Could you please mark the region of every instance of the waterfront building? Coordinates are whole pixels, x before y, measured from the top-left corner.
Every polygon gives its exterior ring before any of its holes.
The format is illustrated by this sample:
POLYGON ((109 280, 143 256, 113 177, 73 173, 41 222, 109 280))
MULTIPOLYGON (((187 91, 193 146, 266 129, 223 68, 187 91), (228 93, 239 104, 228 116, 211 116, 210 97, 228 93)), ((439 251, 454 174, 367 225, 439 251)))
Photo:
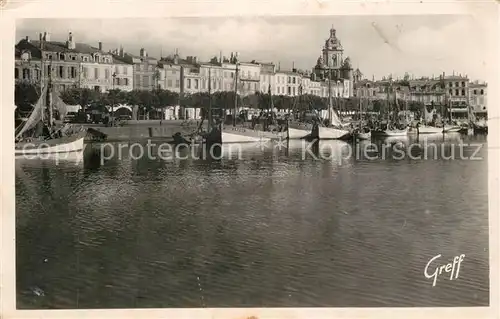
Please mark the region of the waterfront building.
POLYGON ((167 90, 175 92, 180 93, 181 87, 181 70, 182 66, 179 63, 179 58, 177 54, 166 57, 161 57, 158 63, 158 69, 159 75, 158 82, 160 89, 167 90))
POLYGON ((19 60, 15 67, 16 68, 15 75, 19 78, 25 79, 29 78, 32 81, 37 81, 42 78, 46 81, 50 79, 55 90, 58 91, 79 86, 80 74, 80 65, 85 55, 80 52, 88 52, 90 45, 76 43, 71 31, 68 36, 68 40, 64 43, 50 40, 50 34, 46 32, 44 34, 40 33, 38 41, 33 41, 27 37, 19 42, 16 46, 20 56, 19 60), (40 58, 40 65, 34 61, 40 58), (40 69, 37 72, 37 65, 40 69), (26 63, 32 60, 32 63, 26 63))
POLYGON ((269 85, 271 89, 271 93, 274 94, 276 91, 275 75, 276 69, 275 65, 272 63, 259 63, 260 65, 260 91, 266 95, 269 91, 269 85))
POLYGON ((314 81, 306 77, 304 77, 303 80, 304 86, 303 90, 304 94, 309 94, 322 97, 321 96, 321 82, 318 81, 314 81))
POLYGON ((487 83, 480 83, 479 81, 475 81, 469 84, 469 103, 471 111, 478 117, 486 118, 488 109, 487 108, 487 83))
MULTIPOLYGON (((36 54, 38 52, 33 52, 29 50, 25 49, 18 49, 16 46, 15 53, 15 82, 18 83, 39 84, 41 76, 41 59, 40 55, 36 54)), ((29 41, 28 37, 26 40, 29 41)))
POLYGON ((121 54, 113 54, 113 66, 112 70, 113 84, 112 89, 118 89, 122 91, 132 91, 134 87, 133 84, 134 77, 133 74, 133 65, 125 61, 121 58, 123 54, 123 49, 120 49, 121 54))
POLYGON ((144 90, 151 91, 156 88, 159 87, 160 75, 157 67, 158 61, 155 57, 149 57, 147 51, 141 47, 139 56, 134 55, 129 53, 123 53, 119 58, 120 61, 133 65, 133 81, 132 85, 134 90, 144 90))
POLYGON ((285 95, 288 96, 297 96, 301 93, 299 89, 301 85, 302 81, 302 75, 298 73, 296 69, 292 69, 292 71, 284 71, 284 74, 286 74, 286 90, 285 95))
POLYGON ((446 92, 444 88, 440 79, 429 79, 423 78, 421 79, 409 80, 409 100, 416 102, 422 103, 426 106, 433 106, 439 109, 446 104, 446 92))
POLYGON ((223 91, 224 83, 224 70, 222 67, 222 65, 216 57, 213 57, 210 62, 205 62, 200 64, 201 86, 202 91, 208 91, 209 85, 210 83, 210 90, 212 93, 215 92, 223 91))
POLYGON ((112 54, 103 52, 101 43, 100 41, 97 48, 87 45, 80 51, 82 57, 82 61, 80 65, 81 72, 80 81, 80 88, 87 88, 102 92, 106 92, 113 88, 113 77, 114 67, 112 54))
POLYGON ((238 75, 238 82, 239 80, 238 89, 238 93, 243 96, 254 94, 260 91, 260 70, 261 68, 259 64, 254 61, 252 62, 237 62, 239 70, 238 75))
POLYGON ((272 93, 275 95, 286 95, 287 93, 287 83, 288 75, 286 71, 282 71, 278 69, 275 74, 275 91, 272 93))
POLYGON ((353 94, 354 96, 365 99, 369 99, 372 100, 377 99, 377 92, 381 91, 380 90, 379 87, 376 82, 364 79, 365 80, 360 80, 354 83, 353 94))

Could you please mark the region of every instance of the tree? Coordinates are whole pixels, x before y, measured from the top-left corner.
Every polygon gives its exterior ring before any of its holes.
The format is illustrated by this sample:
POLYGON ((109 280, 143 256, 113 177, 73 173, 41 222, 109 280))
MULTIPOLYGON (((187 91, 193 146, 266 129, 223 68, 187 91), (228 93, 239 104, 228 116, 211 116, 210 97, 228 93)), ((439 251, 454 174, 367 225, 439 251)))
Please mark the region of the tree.
POLYGON ((31 111, 33 107, 36 103, 39 98, 41 91, 40 87, 32 84, 23 83, 15 84, 15 104, 19 110, 24 111, 31 111))

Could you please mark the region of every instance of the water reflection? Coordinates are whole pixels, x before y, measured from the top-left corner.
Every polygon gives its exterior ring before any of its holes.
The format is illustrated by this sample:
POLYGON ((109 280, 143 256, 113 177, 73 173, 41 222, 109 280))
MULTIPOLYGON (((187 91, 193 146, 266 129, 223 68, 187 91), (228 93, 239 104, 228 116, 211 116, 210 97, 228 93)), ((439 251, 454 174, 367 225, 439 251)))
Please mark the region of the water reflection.
MULTIPOLYGON (((20 308, 226 307, 343 306, 475 306, 489 304, 487 180, 487 161, 433 159, 434 146, 410 139, 393 143, 409 154, 419 155, 429 148, 429 160, 394 159, 391 146, 382 157, 384 139, 353 144, 337 141, 321 141, 311 145, 302 141, 291 141, 284 147, 261 148, 252 144, 241 150, 241 158, 233 156, 236 148, 221 148, 221 159, 202 158, 170 159, 139 157, 138 149, 127 152, 120 159, 101 152, 99 143, 87 148, 83 166, 19 165, 16 177, 17 302, 20 308), (435 288, 423 275, 425 264, 438 253, 448 260, 461 253, 466 255, 459 281, 439 281, 435 288), (34 295, 34 286, 44 291, 44 296, 34 295)), ((451 143, 439 141, 437 151, 449 156, 451 143)), ((477 155, 486 158, 487 150, 483 147, 477 155)), ((464 145, 479 142, 464 138, 464 145)), ((192 150, 185 149, 176 154, 185 155, 192 150)), ((474 151, 470 145, 465 153, 474 151)))

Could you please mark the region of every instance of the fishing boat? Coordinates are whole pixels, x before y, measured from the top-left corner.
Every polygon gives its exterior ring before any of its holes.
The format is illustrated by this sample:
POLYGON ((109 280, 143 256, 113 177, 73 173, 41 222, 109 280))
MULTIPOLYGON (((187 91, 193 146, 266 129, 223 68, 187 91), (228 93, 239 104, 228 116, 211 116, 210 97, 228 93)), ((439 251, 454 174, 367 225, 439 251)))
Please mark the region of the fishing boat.
MULTIPOLYGON (((29 117, 16 128, 15 141, 15 157, 36 158, 45 158, 47 154, 56 154, 78 152, 84 151, 84 140, 87 133, 85 128, 81 127, 77 129, 67 124, 61 127, 54 126, 53 113, 53 99, 60 99, 50 83, 46 86, 42 86, 41 94, 32 111, 29 117), (49 99, 48 107, 45 107, 47 96, 49 99), (48 108, 48 116, 45 114, 48 108)), ((60 101, 60 104, 64 102, 60 101)))
POLYGON ((323 123, 319 122, 315 123, 311 132, 311 136, 313 139, 326 140, 333 139, 344 140, 348 140, 352 139, 353 135, 353 131, 345 128, 336 111, 332 107, 331 84, 331 75, 328 78, 328 105, 327 122, 327 126, 323 123))
MULTIPOLYGON (((309 112, 301 112, 300 120, 294 120, 293 117, 296 111, 295 104, 296 100, 294 98, 294 107, 292 107, 292 118, 287 121, 287 137, 289 140, 302 139, 309 138, 314 127, 313 122, 317 120, 318 116, 309 104, 309 112)), ((302 84, 299 87, 299 102, 302 97, 302 84)))
MULTIPOLYGON (((263 125, 260 124, 250 127, 243 125, 237 125, 236 116, 238 105, 238 96, 237 92, 238 84, 238 65, 237 63, 235 74, 235 98, 233 116, 233 125, 224 125, 223 120, 222 119, 215 123, 214 124, 211 118, 211 89, 209 84, 209 92, 210 100, 208 125, 208 133, 204 135, 203 142, 210 144, 247 143, 265 143, 275 139, 287 139, 287 132, 286 127, 283 127, 269 123, 270 117, 264 118, 265 124, 263 125)), ((269 85, 270 109, 272 110, 273 106, 270 86, 269 85)), ((209 68, 209 83, 210 83, 211 72, 209 68)), ((268 112, 268 116, 272 113, 268 112)))
POLYGON ((313 124, 300 122, 290 121, 287 125, 287 138, 290 139, 304 139, 308 137, 311 133, 314 126, 313 124))
POLYGON ((441 134, 444 132, 443 128, 439 127, 431 126, 427 125, 423 125, 417 124, 416 130, 417 134, 441 134))
MULTIPOLYGON (((389 110, 389 119, 385 126, 375 129, 372 134, 375 136, 386 137, 398 137, 407 136, 409 132, 408 124, 401 125, 390 118, 394 112, 389 110)), ((387 102, 390 110, 392 104, 390 100, 390 92, 392 89, 392 81, 387 89, 387 102)), ((395 102, 397 105, 397 97, 395 93, 394 96, 395 102)))
POLYGON ((360 119, 359 128, 356 130, 355 135, 357 139, 362 140, 370 140, 372 135, 371 129, 368 126, 364 125, 363 119, 362 117, 363 111, 362 104, 362 100, 361 98, 359 102, 360 110, 360 119))

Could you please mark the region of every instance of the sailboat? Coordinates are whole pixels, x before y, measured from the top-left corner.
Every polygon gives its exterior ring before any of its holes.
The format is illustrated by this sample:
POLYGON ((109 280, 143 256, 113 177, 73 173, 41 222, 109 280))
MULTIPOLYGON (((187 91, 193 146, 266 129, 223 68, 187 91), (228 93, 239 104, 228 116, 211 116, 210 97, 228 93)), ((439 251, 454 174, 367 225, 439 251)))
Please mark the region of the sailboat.
POLYGON ((335 139, 346 140, 351 139, 353 135, 350 130, 345 129, 337 113, 332 107, 331 84, 331 75, 328 78, 328 91, 329 95, 328 100, 328 126, 322 125, 322 123, 316 123, 313 128, 311 135, 313 138, 322 139, 335 139))
MULTIPOLYGON (((290 139, 303 139, 309 137, 313 128, 314 124, 301 121, 296 121, 292 119, 288 121, 287 126, 287 138, 290 139)), ((303 98, 302 97, 302 86, 303 85, 299 86, 299 99, 303 98)), ((292 114, 294 113, 293 111, 292 114)))
MULTIPOLYGON (((37 158, 42 159, 48 157, 45 155, 78 152, 84 151, 84 139, 87 133, 86 129, 82 127, 76 130, 72 127, 64 126, 58 129, 53 124, 53 97, 58 98, 57 94, 50 82, 47 86, 41 85, 42 87, 40 96, 27 120, 22 122, 16 129, 15 140, 15 157, 23 157, 29 159, 33 159, 37 158), (46 109, 45 106, 48 93, 49 103, 48 107, 49 115, 47 120, 45 113, 46 109), (49 93, 49 86, 51 89, 49 93)), ((63 103, 61 100, 57 102, 63 103)))
POLYGON ((367 140, 371 139, 371 129, 368 127, 364 125, 362 115, 363 111, 362 106, 362 100, 361 98, 359 102, 360 110, 360 122, 358 131, 356 133, 356 137, 361 140, 367 140))
MULTIPOLYGON (((405 127, 402 129, 396 127, 395 123, 394 123, 389 119, 387 126, 385 129, 379 129, 374 131, 373 134, 378 136, 387 137, 396 137, 407 136, 408 134, 408 124, 407 126, 405 122, 405 127)), ((387 89, 387 101, 390 107, 390 105, 391 105, 389 97, 390 89, 392 89, 392 83, 387 89)), ((395 103, 397 103, 397 96, 395 96, 395 103)), ((388 113, 392 115, 393 112, 388 113)))
MULTIPOLYGON (((275 139, 285 139, 287 134, 286 130, 276 129, 272 130, 265 126, 262 130, 248 127, 241 125, 236 125, 236 114, 238 102, 237 87, 238 89, 238 65, 236 65, 235 80, 235 98, 233 116, 233 126, 228 126, 224 125, 223 121, 210 130, 209 129, 208 140, 211 143, 219 143, 223 144, 232 143, 265 143, 275 139)), ((272 98, 271 98, 270 105, 272 111, 272 98)), ((269 85, 269 96, 271 97, 271 92, 269 85)), ((267 122, 270 119, 266 119, 267 122)))

